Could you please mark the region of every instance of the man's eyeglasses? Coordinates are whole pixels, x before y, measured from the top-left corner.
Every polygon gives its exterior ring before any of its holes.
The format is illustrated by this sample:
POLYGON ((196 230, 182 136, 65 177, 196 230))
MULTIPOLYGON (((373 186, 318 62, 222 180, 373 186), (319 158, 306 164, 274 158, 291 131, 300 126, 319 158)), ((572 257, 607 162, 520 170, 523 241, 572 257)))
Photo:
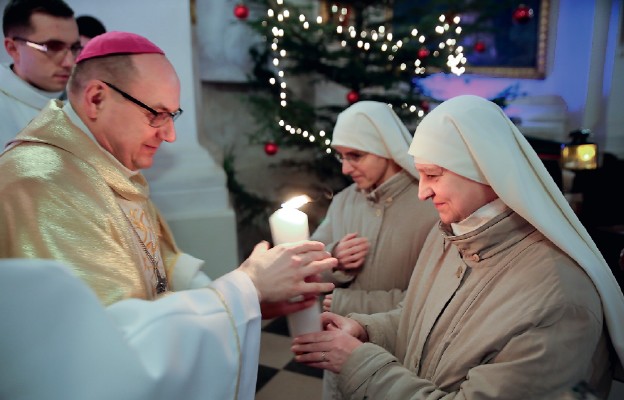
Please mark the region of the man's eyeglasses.
POLYGON ((184 111, 180 108, 174 112, 161 112, 157 111, 123 91, 112 84, 105 81, 101 81, 112 89, 120 94, 121 96, 139 106, 150 112, 152 115, 149 120, 149 125, 153 127, 159 127, 165 124, 171 118, 172 121, 175 121, 184 111))
POLYGON ((28 46, 51 56, 55 56, 59 54, 65 55, 68 50, 71 52, 74 57, 77 57, 83 48, 80 42, 69 44, 59 40, 50 40, 42 43, 31 41, 27 39, 20 37, 13 37, 12 40, 24 42, 28 46))
POLYGON ((344 163, 346 160, 349 164, 354 165, 358 164, 363 158, 369 154, 370 153, 354 153, 350 152, 343 155, 343 154, 336 152, 335 155, 336 159, 341 163, 344 163))

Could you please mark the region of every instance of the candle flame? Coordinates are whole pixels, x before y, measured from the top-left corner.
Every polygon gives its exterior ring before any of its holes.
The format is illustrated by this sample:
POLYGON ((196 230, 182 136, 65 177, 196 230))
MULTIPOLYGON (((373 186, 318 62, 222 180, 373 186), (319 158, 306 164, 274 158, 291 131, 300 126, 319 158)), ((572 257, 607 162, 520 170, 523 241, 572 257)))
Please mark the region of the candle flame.
POLYGON ((281 205, 282 208, 298 208, 310 202, 312 200, 306 195, 301 195, 292 198, 281 205))

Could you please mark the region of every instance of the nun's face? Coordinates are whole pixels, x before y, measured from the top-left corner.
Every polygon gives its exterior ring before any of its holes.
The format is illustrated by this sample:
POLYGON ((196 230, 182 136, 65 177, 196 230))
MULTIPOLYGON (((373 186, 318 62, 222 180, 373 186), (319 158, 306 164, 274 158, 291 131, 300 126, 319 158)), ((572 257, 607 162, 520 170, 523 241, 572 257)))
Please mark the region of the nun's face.
POLYGON ((431 199, 439 214, 441 221, 446 224, 455 223, 462 221, 482 206, 496 199, 497 196, 490 186, 473 181, 434 164, 416 164, 416 168, 420 174, 419 189, 419 199, 423 200, 431 199))
POLYGON ((381 157, 374 154, 342 146, 335 146, 337 158, 342 162, 342 173, 351 177, 360 190, 373 190, 401 170, 401 168, 392 160, 381 157))

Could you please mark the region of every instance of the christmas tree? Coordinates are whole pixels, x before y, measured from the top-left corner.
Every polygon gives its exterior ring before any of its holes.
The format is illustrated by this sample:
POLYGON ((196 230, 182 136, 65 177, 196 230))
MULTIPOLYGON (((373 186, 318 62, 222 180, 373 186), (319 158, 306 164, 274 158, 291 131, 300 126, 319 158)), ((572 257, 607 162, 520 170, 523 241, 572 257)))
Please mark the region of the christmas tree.
POLYGON ((457 40, 461 30, 459 14, 454 11, 423 14, 422 9, 407 2, 356 0, 320 4, 319 15, 314 15, 314 10, 298 7, 281 0, 255 0, 267 11, 261 19, 247 22, 262 36, 263 41, 251 50, 256 63, 253 80, 265 94, 252 97, 260 125, 251 138, 260 142, 320 148, 324 154, 330 154, 331 133, 337 114, 349 105, 360 100, 376 100, 389 104, 406 123, 414 125, 428 112, 430 99, 419 90, 418 79, 439 71, 462 74, 465 60, 457 40), (305 96, 296 96, 289 85, 300 78, 306 79, 309 90, 329 82, 345 89, 346 96, 324 104, 308 91, 305 96), (404 15, 422 15, 417 21, 407 20, 404 15))
MULTIPOLYGON (((420 0, 416 2, 408 0, 351 0, 292 3, 284 0, 249 0, 236 6, 234 14, 258 33, 259 41, 251 50, 255 65, 251 79, 254 91, 248 98, 257 123, 255 131, 248 132, 251 143, 263 143, 267 155, 272 156, 282 147, 296 148, 309 155, 308 159, 282 161, 278 169, 306 169, 317 176, 319 185, 315 188, 312 182, 310 190, 328 190, 334 193, 350 183, 341 173, 340 166, 333 156, 331 146, 331 133, 338 114, 352 103, 363 100, 373 100, 388 103, 411 130, 438 100, 428 96, 419 83, 422 78, 438 72, 460 75, 465 72, 466 57, 463 52, 482 52, 484 44, 477 40, 467 50, 462 44, 462 35, 494 28, 479 23, 500 14, 502 7, 514 8, 519 18, 526 18, 528 8, 513 1, 420 0), (462 27, 462 18, 470 15, 470 27, 462 27)), ((226 167, 238 217, 250 222, 255 216, 264 222, 267 216, 259 210, 268 209, 272 201, 248 193, 236 181, 233 167, 226 167)))

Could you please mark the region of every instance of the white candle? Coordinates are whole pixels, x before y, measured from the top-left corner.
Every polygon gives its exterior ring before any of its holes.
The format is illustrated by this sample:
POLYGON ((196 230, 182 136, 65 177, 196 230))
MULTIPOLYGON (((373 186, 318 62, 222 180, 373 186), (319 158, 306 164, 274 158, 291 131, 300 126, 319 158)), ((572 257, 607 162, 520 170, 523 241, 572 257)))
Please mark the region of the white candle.
MULTIPOLYGON (((274 245, 290 243, 309 239, 308 219, 306 214, 293 206, 291 202, 283 203, 281 208, 272 214, 269 219, 270 227, 274 245)), ((318 303, 312 306, 294 313, 287 315, 287 322, 291 336, 294 337, 305 333, 316 332, 322 330, 320 315, 320 306, 318 303)), ((291 201, 296 202, 302 198, 296 198, 291 201)))
POLYGON ((270 216, 269 221, 274 245, 282 244, 305 240, 309 239, 308 217, 305 213, 295 208, 280 208, 270 216))

